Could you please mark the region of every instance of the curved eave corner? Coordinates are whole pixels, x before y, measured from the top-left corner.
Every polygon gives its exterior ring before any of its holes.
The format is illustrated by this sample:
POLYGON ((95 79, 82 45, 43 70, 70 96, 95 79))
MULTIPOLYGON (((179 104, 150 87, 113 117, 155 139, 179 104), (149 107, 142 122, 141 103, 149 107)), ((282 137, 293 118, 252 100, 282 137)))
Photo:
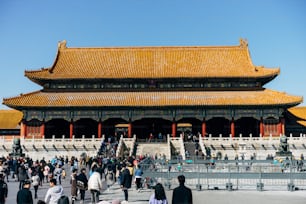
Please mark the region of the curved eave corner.
POLYGON ((35 70, 25 71, 25 76, 35 83, 40 84, 38 85, 43 85, 44 83, 45 76, 52 73, 54 68, 55 68, 57 62, 59 58, 60 52, 62 50, 67 48, 66 45, 66 40, 65 40, 58 42, 58 47, 55 59, 51 67, 47 68, 41 68, 41 70, 35 70))
POLYGON ((303 97, 296 96, 297 100, 296 101, 291 103, 287 105, 288 110, 289 109, 298 105, 302 103, 303 101, 303 97))
POLYGON ((40 92, 41 90, 37 91, 31 92, 24 94, 20 94, 20 95, 8 98, 3 98, 2 104, 14 109, 21 111, 25 108, 30 106, 19 105, 18 102, 16 103, 16 99, 18 101, 18 98, 22 98, 20 97, 25 96, 35 94, 40 92))
POLYGON ((301 106, 297 107, 292 107, 288 109, 289 112, 296 117, 302 119, 302 120, 306 120, 306 107, 304 106, 301 106))
POLYGON ((264 75, 266 76, 260 77, 262 81, 262 86, 268 83, 276 78, 280 73, 280 68, 272 68, 274 69, 270 69, 271 73, 264 75))
POLYGON ((49 72, 50 68, 41 68, 41 70, 31 71, 27 71, 26 69, 24 76, 26 77, 33 82, 42 86, 44 85, 44 79, 41 77, 40 76, 45 72, 49 72))

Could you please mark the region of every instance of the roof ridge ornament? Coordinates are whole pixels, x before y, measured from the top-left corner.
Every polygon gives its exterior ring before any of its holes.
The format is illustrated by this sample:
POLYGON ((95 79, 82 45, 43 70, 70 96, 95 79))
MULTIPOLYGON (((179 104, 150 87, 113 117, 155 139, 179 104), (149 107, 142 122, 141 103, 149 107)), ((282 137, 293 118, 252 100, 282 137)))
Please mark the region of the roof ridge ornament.
POLYGON ((58 46, 59 49, 62 49, 67 48, 66 44, 67 44, 66 40, 61 40, 63 41, 59 41, 58 46))
POLYGON ((248 47, 248 43, 247 39, 240 38, 240 47, 244 48, 248 47))

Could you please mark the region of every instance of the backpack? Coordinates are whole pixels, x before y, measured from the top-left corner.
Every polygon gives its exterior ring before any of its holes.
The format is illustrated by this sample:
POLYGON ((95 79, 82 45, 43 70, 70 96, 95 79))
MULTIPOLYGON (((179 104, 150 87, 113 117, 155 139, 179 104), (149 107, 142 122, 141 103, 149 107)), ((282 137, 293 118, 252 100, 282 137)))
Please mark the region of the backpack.
POLYGON ((57 204, 69 204, 69 197, 65 195, 62 195, 58 201, 57 204))

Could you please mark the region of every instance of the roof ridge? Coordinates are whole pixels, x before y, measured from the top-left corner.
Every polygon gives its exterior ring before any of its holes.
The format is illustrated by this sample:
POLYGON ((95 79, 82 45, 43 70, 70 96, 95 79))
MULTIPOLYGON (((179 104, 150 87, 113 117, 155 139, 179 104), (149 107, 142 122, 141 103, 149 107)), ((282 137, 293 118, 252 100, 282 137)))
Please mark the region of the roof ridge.
POLYGON ((241 38, 238 45, 193 45, 195 46, 187 45, 159 45, 153 46, 155 45, 136 46, 108 46, 88 47, 67 47, 67 41, 65 40, 58 42, 58 50, 75 49, 121 49, 150 49, 155 48, 153 49, 161 48, 165 49, 166 48, 170 49, 185 48, 210 48, 223 48, 221 49, 228 48, 248 48, 248 43, 246 39, 243 39, 241 38))

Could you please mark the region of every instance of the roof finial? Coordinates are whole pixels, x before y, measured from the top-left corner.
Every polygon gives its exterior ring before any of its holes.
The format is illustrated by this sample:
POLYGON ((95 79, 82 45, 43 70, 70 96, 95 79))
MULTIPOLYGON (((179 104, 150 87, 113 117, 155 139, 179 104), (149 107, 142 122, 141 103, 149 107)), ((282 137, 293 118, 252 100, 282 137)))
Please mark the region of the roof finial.
POLYGON ((248 42, 247 39, 240 38, 240 46, 243 47, 247 47, 248 46, 248 42))
POLYGON ((66 43, 66 40, 62 40, 64 41, 60 41, 58 44, 58 48, 60 49, 67 48, 66 45, 67 41, 66 43))

